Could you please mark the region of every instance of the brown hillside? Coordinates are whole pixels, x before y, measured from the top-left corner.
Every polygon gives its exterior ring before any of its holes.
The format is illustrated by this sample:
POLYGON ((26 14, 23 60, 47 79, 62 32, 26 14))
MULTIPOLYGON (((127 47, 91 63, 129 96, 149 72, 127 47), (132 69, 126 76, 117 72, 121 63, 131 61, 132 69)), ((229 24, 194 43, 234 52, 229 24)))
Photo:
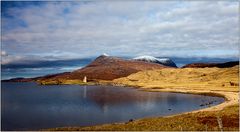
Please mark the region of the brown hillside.
MULTIPOLYGON (((122 77, 125 77, 133 73, 135 73, 139 71, 148 70, 158 69, 167 68, 167 66, 164 66, 160 64, 151 63, 138 61, 130 60, 125 60, 120 58, 107 56, 102 55, 97 58, 91 63, 85 67, 81 69, 74 71, 70 73, 63 74, 56 76, 51 77, 53 78, 47 78, 48 81, 49 80, 73 80, 77 80, 75 79, 82 80, 86 75, 88 79, 89 80, 111 80, 122 77)), ((40 80, 45 80, 46 78, 44 78, 40 80)))
POLYGON ((232 67, 238 65, 239 65, 239 61, 231 61, 233 62, 219 63, 196 63, 188 64, 182 67, 183 68, 200 68, 211 67, 226 68, 232 67))

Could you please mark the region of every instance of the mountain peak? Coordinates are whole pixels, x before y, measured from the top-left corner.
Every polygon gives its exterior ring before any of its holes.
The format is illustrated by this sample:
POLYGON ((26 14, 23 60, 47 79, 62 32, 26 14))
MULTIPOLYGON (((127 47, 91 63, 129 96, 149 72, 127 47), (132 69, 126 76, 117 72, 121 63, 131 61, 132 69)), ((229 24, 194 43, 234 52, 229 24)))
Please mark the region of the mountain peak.
POLYGON ((144 55, 145 56, 141 56, 133 58, 133 60, 142 61, 148 62, 161 64, 167 66, 174 67, 178 67, 176 65, 171 59, 167 58, 157 58, 152 56, 144 55))
POLYGON ((104 53, 100 56, 110 56, 106 53, 104 53))
POLYGON ((142 56, 141 56, 133 58, 135 60, 140 60, 153 61, 157 60, 158 59, 152 56, 144 55, 142 56))
POLYGON ((96 60, 101 59, 105 59, 110 57, 108 54, 104 53, 102 54, 95 59, 96 60))
MULTIPOLYGON (((139 71, 147 70, 158 69, 167 68, 167 66, 162 65, 154 63, 148 63, 139 61, 127 60, 122 58, 111 56, 106 56, 102 55, 98 57, 92 62, 88 65, 80 69, 74 71, 66 75, 62 75, 51 78, 51 79, 55 80, 64 79, 66 78, 74 80, 76 79, 83 80, 85 76, 91 81, 92 80, 111 80, 122 77, 125 77, 133 73, 135 73, 139 71)), ((49 78, 46 79, 49 80, 49 78)))

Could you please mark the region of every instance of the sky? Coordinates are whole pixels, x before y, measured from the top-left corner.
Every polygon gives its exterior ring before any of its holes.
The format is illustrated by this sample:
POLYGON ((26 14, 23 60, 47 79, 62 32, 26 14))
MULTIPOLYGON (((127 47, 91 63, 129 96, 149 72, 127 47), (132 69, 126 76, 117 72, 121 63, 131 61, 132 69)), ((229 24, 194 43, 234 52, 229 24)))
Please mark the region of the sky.
POLYGON ((50 60, 80 58, 93 57, 105 53, 114 56, 130 56, 134 57, 144 55, 149 55, 159 57, 218 57, 222 58, 233 57, 238 57, 239 43, 239 1, 140 1, 79 1, 77 2, 1 2, 1 55, 2 59, 1 64, 7 64, 21 61, 26 62, 34 60, 50 60))

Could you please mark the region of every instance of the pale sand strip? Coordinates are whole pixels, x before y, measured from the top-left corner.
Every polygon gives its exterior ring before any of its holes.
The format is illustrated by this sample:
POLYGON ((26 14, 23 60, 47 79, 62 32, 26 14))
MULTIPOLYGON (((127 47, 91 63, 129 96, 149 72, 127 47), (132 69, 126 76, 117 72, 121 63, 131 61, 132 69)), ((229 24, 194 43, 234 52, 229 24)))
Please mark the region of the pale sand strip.
MULTIPOLYGON (((189 112, 185 112, 188 113, 194 113, 202 111, 217 111, 221 110, 226 107, 237 104, 239 104, 239 93, 237 92, 218 91, 202 90, 191 90, 170 88, 156 89, 144 89, 144 88, 142 89, 147 91, 162 92, 177 92, 182 93, 197 94, 201 94, 206 93, 206 94, 210 93, 211 95, 211 93, 220 95, 225 98, 225 101, 222 103, 221 104, 206 108, 202 109, 189 112)), ((210 94, 209 96, 211 96, 210 94)))

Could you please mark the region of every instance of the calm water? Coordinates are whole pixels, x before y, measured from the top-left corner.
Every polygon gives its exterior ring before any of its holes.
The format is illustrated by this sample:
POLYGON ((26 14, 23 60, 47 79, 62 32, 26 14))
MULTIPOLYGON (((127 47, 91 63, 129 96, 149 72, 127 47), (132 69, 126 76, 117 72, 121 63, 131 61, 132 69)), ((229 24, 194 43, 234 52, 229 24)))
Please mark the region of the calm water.
POLYGON ((212 106, 218 104, 224 101, 223 98, 198 95, 184 94, 177 93, 147 92, 142 91, 132 88, 125 88, 110 86, 90 86, 68 85, 63 85, 41 86, 34 83, 11 83, 2 83, 1 94, 1 111, 2 125, 1 123, 2 130, 37 130, 47 128, 70 126, 83 126, 117 122, 125 122, 134 119, 153 116, 162 116, 174 114, 204 108, 209 106, 199 106, 202 104, 213 102, 212 106))

